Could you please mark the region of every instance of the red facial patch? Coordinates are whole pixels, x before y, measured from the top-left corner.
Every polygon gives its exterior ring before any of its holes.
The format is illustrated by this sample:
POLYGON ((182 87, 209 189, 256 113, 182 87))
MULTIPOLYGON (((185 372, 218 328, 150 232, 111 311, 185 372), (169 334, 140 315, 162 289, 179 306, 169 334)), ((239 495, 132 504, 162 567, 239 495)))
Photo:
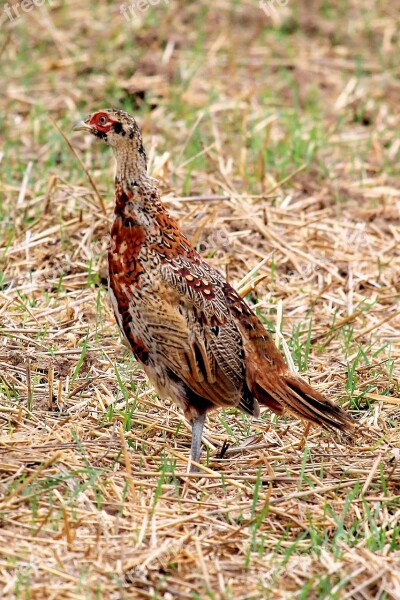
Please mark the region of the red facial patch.
POLYGON ((98 112, 93 115, 90 120, 90 125, 96 127, 97 130, 107 133, 112 127, 115 121, 111 119, 107 113, 103 112, 98 112))

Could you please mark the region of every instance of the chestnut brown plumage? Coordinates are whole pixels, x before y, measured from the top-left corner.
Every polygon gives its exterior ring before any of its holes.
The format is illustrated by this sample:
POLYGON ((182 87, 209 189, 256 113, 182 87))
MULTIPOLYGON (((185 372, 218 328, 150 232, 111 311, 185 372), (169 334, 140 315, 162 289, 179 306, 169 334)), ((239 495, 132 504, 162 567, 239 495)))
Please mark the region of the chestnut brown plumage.
POLYGON ((279 414, 287 411, 316 424, 345 431, 354 428, 354 422, 348 414, 288 369, 283 358, 256 315, 218 271, 208 264, 192 246, 161 202, 156 180, 148 176, 142 136, 134 118, 120 110, 106 109, 95 113, 77 124, 74 129, 88 131, 112 146, 116 160, 114 221, 111 230, 111 245, 109 253, 109 287, 117 322, 134 354, 161 397, 170 398, 178 404, 192 424, 191 460, 199 463, 201 451, 201 440, 206 412, 219 407, 237 407, 250 415, 259 416, 259 403, 279 414))

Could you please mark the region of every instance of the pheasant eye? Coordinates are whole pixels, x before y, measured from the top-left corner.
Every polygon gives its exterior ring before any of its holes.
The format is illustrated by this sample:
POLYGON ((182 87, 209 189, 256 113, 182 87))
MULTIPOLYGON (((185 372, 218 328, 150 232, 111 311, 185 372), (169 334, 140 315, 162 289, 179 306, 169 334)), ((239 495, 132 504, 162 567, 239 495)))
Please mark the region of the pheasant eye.
POLYGON ((105 125, 107 123, 107 119, 104 115, 99 117, 98 122, 101 125, 105 125))

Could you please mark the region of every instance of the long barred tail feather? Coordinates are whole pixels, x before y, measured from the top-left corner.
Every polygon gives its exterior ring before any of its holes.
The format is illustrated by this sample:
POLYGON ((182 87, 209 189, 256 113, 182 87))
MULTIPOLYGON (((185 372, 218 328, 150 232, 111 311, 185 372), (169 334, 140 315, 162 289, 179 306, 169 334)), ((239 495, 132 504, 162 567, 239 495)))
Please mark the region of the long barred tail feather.
POLYGON ((297 416, 322 426, 329 429, 338 429, 345 432, 349 432, 353 430, 356 423, 348 413, 314 389, 310 385, 300 378, 290 373, 283 373, 274 379, 273 390, 270 385, 264 387, 259 380, 254 391, 257 399, 261 405, 267 406, 279 414, 285 409, 297 416), (268 391, 264 388, 268 387, 268 391))

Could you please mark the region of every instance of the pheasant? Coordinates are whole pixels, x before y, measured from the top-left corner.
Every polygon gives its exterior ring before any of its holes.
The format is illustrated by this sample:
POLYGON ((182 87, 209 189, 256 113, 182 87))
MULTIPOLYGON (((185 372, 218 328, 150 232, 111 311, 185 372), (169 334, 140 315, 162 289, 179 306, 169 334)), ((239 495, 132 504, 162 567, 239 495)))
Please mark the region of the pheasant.
POLYGON ((249 415, 259 416, 261 404, 281 416, 285 411, 329 429, 351 431, 355 423, 350 415, 288 369, 282 356, 257 316, 233 288, 192 246, 161 202, 156 180, 147 175, 147 163, 140 130, 134 118, 122 110, 104 109, 77 123, 73 130, 89 132, 112 147, 116 160, 114 220, 111 229, 111 241, 108 258, 109 270, 109 290, 117 322, 129 346, 161 398, 171 398, 183 411, 192 426, 191 470, 196 472, 201 455, 201 442, 206 412, 219 407, 237 407, 249 415))

